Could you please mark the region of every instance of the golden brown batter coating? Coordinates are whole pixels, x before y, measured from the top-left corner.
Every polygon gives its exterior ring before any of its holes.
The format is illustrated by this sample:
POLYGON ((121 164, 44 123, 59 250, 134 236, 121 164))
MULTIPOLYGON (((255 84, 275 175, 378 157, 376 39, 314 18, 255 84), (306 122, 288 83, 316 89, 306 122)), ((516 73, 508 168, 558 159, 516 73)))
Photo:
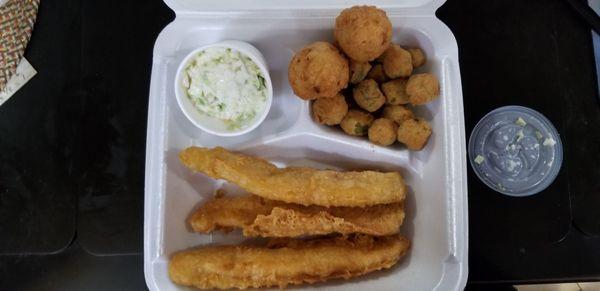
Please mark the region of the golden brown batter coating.
POLYGON ((388 106, 384 107, 382 116, 391 120, 392 120, 398 124, 402 124, 405 120, 412 119, 415 117, 413 112, 411 110, 404 106, 400 105, 386 105, 388 106))
POLYGON ((320 282, 336 278, 348 279, 378 270, 392 267, 405 255, 410 245, 409 240, 398 235, 382 237, 372 237, 364 235, 358 235, 349 237, 323 238, 304 240, 279 239, 266 246, 243 245, 239 246, 209 246, 178 252, 171 259, 169 265, 169 276, 174 283, 205 289, 255 288, 275 286, 282 288, 291 285, 320 282))
POLYGON ((352 89, 354 99, 359 107, 369 112, 373 112, 379 109, 386 101, 385 97, 379 88, 378 83, 371 79, 367 79, 362 81, 352 89))
POLYGON ((392 144, 396 141, 397 137, 397 124, 391 120, 386 118, 380 118, 375 120, 371 126, 368 131, 368 137, 370 141, 378 145, 387 146, 392 144))
POLYGON ((288 76, 289 82, 295 94, 305 100, 311 100, 319 98, 326 98, 334 96, 342 89, 347 87, 349 78, 349 66, 347 60, 332 44, 325 42, 315 42, 305 47, 292 58, 288 70, 288 76))
POLYGON ((384 11, 373 6, 355 6, 344 10, 336 17, 334 33, 335 38, 342 49, 348 57, 354 60, 362 62, 372 61, 381 55, 387 49, 390 44, 392 35, 392 28, 391 23, 384 11))
POLYGON ((332 125, 336 125, 340 123, 348 111, 348 106, 343 95, 339 94, 331 98, 322 98, 315 100, 312 104, 313 115, 315 119, 319 124, 332 125))
POLYGON ((374 117, 370 114, 361 110, 351 109, 341 122, 340 125, 343 131, 350 135, 357 136, 362 136, 366 134, 374 119, 374 117))
POLYGON ((396 44, 392 44, 385 52, 383 56, 383 68, 385 73, 388 77, 393 79, 403 77, 409 77, 412 73, 413 70, 411 54, 396 44))
POLYGON ((401 123, 399 126, 397 134, 398 134, 398 141, 406 145, 408 149, 413 150, 422 150, 426 144, 432 132, 431 127, 425 120, 421 119, 410 119, 401 123))
POLYGON ((404 203, 395 203, 378 205, 366 207, 337 207, 305 206, 265 199, 255 195, 245 195, 237 197, 226 197, 214 198, 206 202, 190 217, 189 222, 191 226, 196 232, 209 233, 216 229, 227 231, 237 228, 242 228, 244 236, 279 237, 295 237, 307 235, 321 235, 333 233, 349 234, 360 233, 378 236, 390 235, 397 233, 404 220, 404 203))
POLYGON ((386 97, 386 103, 394 105, 409 104, 409 97, 406 91, 406 86, 408 79, 406 78, 399 78, 383 83, 381 86, 383 92, 386 97))
POLYGON ((399 202, 403 201, 406 195, 406 186, 402 177, 399 172, 351 171, 341 172, 330 170, 321 170, 305 167, 295 167, 279 168, 263 159, 232 152, 220 147, 211 149, 196 147, 191 147, 182 151, 179 156, 182 163, 187 167, 195 171, 201 172, 215 179, 223 179, 236 184, 247 191, 268 199, 304 205, 339 206, 361 207, 382 204, 399 202))
POLYGON ((437 79, 434 75, 427 73, 422 74, 416 74, 411 76, 408 81, 406 86, 406 90, 409 97, 410 103, 414 105, 422 105, 430 102, 439 97, 440 92, 440 88, 439 83, 437 79))

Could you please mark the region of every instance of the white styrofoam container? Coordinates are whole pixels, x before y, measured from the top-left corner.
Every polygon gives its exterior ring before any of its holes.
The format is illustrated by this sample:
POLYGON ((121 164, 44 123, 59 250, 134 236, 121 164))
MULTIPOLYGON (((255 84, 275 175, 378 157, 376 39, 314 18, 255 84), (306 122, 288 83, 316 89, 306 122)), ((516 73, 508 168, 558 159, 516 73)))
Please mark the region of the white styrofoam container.
POLYGON ((273 0, 252 1, 240 0, 165 0, 178 16, 160 34, 155 44, 150 93, 146 161, 144 247, 144 265, 146 281, 150 290, 187 290, 170 282, 167 270, 169 258, 175 251, 210 243, 237 243, 243 240, 239 233, 203 235, 191 232, 185 222, 192 210, 211 196, 224 183, 192 172, 180 165, 177 152, 191 145, 210 147, 219 146, 263 157, 280 165, 305 165, 324 168, 398 170, 403 174, 409 187, 407 202, 407 216, 401 232, 412 241, 411 251, 395 268, 348 281, 335 280, 329 283, 290 288, 315 288, 333 290, 462 290, 466 284, 468 233, 465 136, 461 86, 456 42, 452 33, 433 13, 444 1, 411 0, 401 1, 384 0, 367 2, 322 0, 293 1, 273 0), (393 41, 404 45, 422 47, 429 60, 419 71, 433 73, 440 79, 441 96, 437 101, 418 108, 417 114, 432 122, 433 134, 424 151, 416 152, 397 147, 388 148, 376 146, 365 139, 348 136, 337 129, 318 125, 311 118, 309 103, 294 96, 287 80, 287 66, 294 53, 313 41, 332 40, 334 20, 342 9, 356 4, 371 4, 386 10, 394 28, 393 41), (213 136, 197 129, 184 116, 175 100, 173 82, 179 62, 194 48, 226 39, 238 39, 251 43, 263 53, 270 69, 274 95, 270 113, 258 128, 246 135, 226 138, 213 136))

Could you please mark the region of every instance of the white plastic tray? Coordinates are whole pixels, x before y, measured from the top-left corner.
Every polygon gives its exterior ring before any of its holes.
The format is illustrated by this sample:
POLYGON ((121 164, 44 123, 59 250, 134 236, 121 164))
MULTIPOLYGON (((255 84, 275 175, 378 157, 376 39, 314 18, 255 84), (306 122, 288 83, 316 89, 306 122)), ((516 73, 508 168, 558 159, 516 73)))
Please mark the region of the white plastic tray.
POLYGON ((221 146, 266 158, 280 165, 306 165, 323 168, 399 170, 409 186, 406 221, 400 231, 412 240, 412 246, 408 255, 393 269, 348 281, 334 281, 313 286, 295 287, 291 289, 312 288, 336 290, 462 290, 466 284, 468 233, 465 140, 461 86, 456 43, 452 32, 433 14, 442 1, 425 2, 420 0, 370 2, 387 11, 394 28, 393 41, 405 45, 422 47, 429 60, 419 71, 434 73, 440 80, 442 98, 426 106, 419 107, 417 114, 432 122, 433 134, 424 151, 413 152, 400 147, 385 148, 373 145, 365 139, 348 136, 337 129, 318 125, 311 119, 309 103, 301 100, 293 94, 287 80, 287 66, 294 53, 309 43, 318 40, 332 40, 333 21, 342 8, 361 3, 354 1, 255 1, 233 0, 210 1, 194 0, 165 0, 176 12, 177 18, 161 32, 155 44, 150 93, 146 162, 144 245, 144 264, 146 281, 150 290, 188 290, 170 282, 167 270, 169 258, 175 251, 210 243, 234 243, 242 240, 240 233, 203 235, 191 232, 186 225, 186 218, 197 205, 210 197, 223 183, 192 172, 181 165, 177 156, 179 151, 191 145, 211 147, 221 146), (196 129, 183 115, 176 103, 173 86, 176 68, 187 53, 197 47, 226 39, 239 39, 255 45, 266 58, 273 84, 274 96, 271 111, 262 125, 249 134, 231 138, 216 137, 196 129))

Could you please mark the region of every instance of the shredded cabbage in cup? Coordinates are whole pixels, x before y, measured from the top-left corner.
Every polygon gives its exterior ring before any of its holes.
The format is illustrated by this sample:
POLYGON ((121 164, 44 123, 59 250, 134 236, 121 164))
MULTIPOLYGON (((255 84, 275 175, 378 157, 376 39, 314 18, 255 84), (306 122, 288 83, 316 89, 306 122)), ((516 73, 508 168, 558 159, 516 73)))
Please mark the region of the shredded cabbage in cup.
POLYGON ((249 57, 234 49, 221 47, 213 47, 204 50, 196 54, 188 63, 184 70, 183 86, 187 96, 193 103, 196 109, 210 116, 227 121, 229 130, 235 130, 243 128, 250 124, 253 119, 265 109, 267 94, 266 81, 259 67, 249 57))

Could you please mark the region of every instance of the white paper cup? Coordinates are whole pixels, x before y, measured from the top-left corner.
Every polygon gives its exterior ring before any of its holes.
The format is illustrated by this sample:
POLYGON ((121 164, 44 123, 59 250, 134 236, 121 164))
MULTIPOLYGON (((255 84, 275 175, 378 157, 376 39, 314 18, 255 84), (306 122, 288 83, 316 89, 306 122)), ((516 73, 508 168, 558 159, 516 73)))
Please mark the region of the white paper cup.
POLYGON ((271 107, 273 94, 272 83, 264 57, 255 47, 248 43, 242 41, 232 40, 227 40, 213 44, 200 47, 189 53, 182 61, 177 70, 174 87, 177 102, 186 117, 198 128, 209 133, 220 136, 238 136, 250 132, 261 124, 266 117, 271 107), (226 121, 209 116, 196 108, 185 92, 183 85, 184 70, 189 61, 197 54, 202 51, 214 47, 230 48, 238 51, 249 57, 258 66, 264 77, 267 90, 267 98, 262 112, 258 114, 244 127, 237 129, 231 130, 226 121))

